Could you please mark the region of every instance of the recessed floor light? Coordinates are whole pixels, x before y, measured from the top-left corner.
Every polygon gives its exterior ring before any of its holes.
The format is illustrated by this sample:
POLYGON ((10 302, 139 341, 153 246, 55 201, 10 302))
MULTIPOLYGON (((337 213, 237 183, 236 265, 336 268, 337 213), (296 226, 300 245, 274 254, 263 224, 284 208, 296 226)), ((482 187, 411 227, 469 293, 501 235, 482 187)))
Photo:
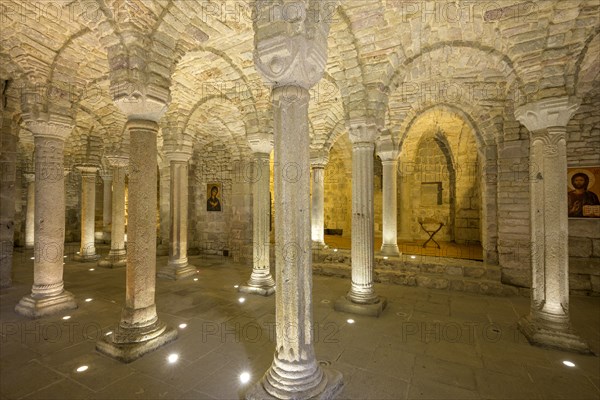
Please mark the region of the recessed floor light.
POLYGON ((347 323, 352 324, 356 323, 355 322, 355 320, 353 319, 347 319, 347 323))
POLYGON ((179 355, 174 353, 171 353, 167 358, 168 362, 172 364, 178 361, 179 355))
POLYGON ((113 332, 111 331, 107 331, 109 332, 105 333, 105 336, 109 336, 112 335, 113 332))
POLYGON ((245 298, 243 297, 241 297, 238 299, 239 303, 244 303, 245 302, 245 298))
POLYGON ((388 259, 388 256, 384 256, 383 259, 386 260, 388 259))
POLYGON ((87 298, 86 297, 85 302, 90 302, 94 299, 90 298, 87 298))
POLYGON ((61 318, 64 320, 67 320, 71 318, 72 317, 68 315, 61 318))
POLYGON ((575 367, 575 364, 573 362, 566 360, 562 362, 564 363, 563 364, 568 367, 575 367))
POLYGON ((235 289, 239 288, 239 285, 234 285, 234 288, 237 288, 235 289))
POLYGON ((242 372, 239 377, 241 383, 244 384, 249 382, 251 377, 249 373, 250 372, 242 372))
POLYGON ((185 323, 181 323, 180 325, 179 323, 179 328, 181 329, 185 329, 187 326, 187 324, 185 323))
POLYGON ((89 271, 94 271, 95 269, 94 268, 90 268, 89 271))
POLYGON ((32 260, 33 260, 36 258, 34 257, 29 258, 32 260))
POLYGON ((339 250, 336 248, 332 250, 335 252, 336 252, 339 250))
POLYGON ((198 278, 193 278, 193 281, 198 281, 198 278))
POLYGON ((412 255, 411 258, 412 259, 416 259, 416 256, 412 255))
POLYGON ((87 365, 83 365, 79 367, 75 370, 78 372, 82 372, 86 371, 89 367, 87 365))

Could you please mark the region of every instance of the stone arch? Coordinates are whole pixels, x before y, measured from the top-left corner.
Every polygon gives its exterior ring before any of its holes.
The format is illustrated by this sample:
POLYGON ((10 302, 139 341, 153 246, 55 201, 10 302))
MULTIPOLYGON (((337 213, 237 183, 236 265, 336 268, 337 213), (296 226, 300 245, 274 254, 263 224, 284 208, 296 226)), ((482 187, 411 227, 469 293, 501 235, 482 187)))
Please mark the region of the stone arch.
MULTIPOLYGON (((456 105, 442 103, 427 106, 420 110, 415 110, 406 117, 402 125, 402 131, 398 133, 392 132, 398 135, 398 139, 400 151, 400 173, 407 171, 408 167, 402 164, 403 154, 410 153, 406 140, 409 133, 419 118, 426 118, 428 113, 439 111, 455 115, 473 135, 477 150, 477 163, 468 168, 477 168, 476 172, 480 183, 479 194, 480 202, 480 235, 484 261, 493 264, 498 262, 498 254, 497 245, 498 241, 497 188, 496 168, 498 155, 495 140, 491 142, 482 135, 481 123, 473 118, 471 113, 456 105)), ((491 123, 489 129, 497 129, 491 123)), ((457 169, 457 175, 464 173, 457 169)), ((460 166, 463 170, 466 166, 460 166)), ((453 164, 458 168, 457 163, 453 164)))

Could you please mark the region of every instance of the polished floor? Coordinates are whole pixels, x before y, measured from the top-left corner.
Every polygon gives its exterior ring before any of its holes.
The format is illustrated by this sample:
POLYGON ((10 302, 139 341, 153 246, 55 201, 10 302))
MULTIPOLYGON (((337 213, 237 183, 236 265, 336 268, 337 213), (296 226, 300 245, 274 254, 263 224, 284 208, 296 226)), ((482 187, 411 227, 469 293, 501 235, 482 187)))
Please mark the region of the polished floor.
MULTIPOLYGON (((437 241, 439 248, 431 241, 424 246, 425 240, 411 241, 406 241, 398 240, 399 249, 403 254, 433 256, 437 257, 454 258, 476 260, 483 260, 483 253, 482 246, 478 243, 466 243, 460 244, 452 242, 437 241)), ((333 247, 341 249, 351 249, 351 238, 334 235, 325 235, 325 242, 329 247, 333 247)), ((382 239, 376 237, 374 241, 374 248, 377 250, 381 249, 382 239)))
MULTIPOLYGON (((65 285, 79 299, 79 309, 52 317, 31 321, 13 312, 14 304, 31 289, 33 267, 32 252, 15 253, 15 287, 0 291, 0 399, 240 399, 248 385, 260 377, 269 366, 273 355, 274 299, 238 294, 234 287, 249 276, 250 266, 233 263, 229 258, 201 256, 190 258, 199 271, 196 279, 174 282, 159 280, 156 293, 159 318, 179 329, 179 339, 129 364, 122 364, 95 351, 95 340, 112 329, 118 320, 124 299, 125 271, 104 269, 66 259, 65 285), (245 371, 250 375, 250 383, 242 383, 240 378, 245 371), (168 356, 178 354, 177 362, 169 363, 168 356), (76 372, 82 366, 89 367, 84 372, 76 372)), ((515 328, 518 317, 527 312, 529 301, 523 297, 491 297, 390 285, 376 285, 377 291, 388 298, 389 304, 380 319, 343 314, 333 311, 333 301, 348 290, 349 281, 337 278, 314 276, 315 347, 318 360, 343 372, 345 385, 339 399, 600 399, 600 358, 531 347, 515 328), (567 368, 562 361, 572 361, 576 366, 567 368)), ((595 353, 600 354, 600 297, 571 297, 571 314, 575 328, 591 345, 595 353)), ((166 257, 159 257, 158 266, 166 264, 166 257)))

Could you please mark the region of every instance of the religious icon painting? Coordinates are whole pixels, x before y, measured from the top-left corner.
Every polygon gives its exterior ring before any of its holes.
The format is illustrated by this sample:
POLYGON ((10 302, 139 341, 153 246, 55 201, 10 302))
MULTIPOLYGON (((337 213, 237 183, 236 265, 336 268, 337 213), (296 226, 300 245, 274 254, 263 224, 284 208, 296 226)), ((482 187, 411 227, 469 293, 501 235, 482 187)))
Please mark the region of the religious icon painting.
POLYGON ((213 182, 207 184, 207 211, 212 212, 218 212, 222 211, 222 204, 221 200, 222 188, 222 184, 213 182))
POLYGON ((600 165, 593 167, 576 167, 568 168, 567 174, 568 178, 567 184, 568 186, 568 214, 569 218, 600 218, 600 165))

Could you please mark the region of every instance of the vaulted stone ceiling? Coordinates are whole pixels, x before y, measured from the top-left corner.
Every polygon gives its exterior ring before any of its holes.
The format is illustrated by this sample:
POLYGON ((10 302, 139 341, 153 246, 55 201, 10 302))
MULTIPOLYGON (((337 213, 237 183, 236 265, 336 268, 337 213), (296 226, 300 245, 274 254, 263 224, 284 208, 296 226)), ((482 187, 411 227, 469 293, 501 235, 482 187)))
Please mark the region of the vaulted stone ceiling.
MULTIPOLYGON (((491 145, 501 140, 501 120, 514 120, 512 111, 516 105, 546 97, 568 95, 587 99, 598 96, 599 3, 595 0, 497 2, 503 9, 475 2, 412 2, 389 0, 323 1, 323 14, 333 19, 329 39, 329 57, 325 77, 313 90, 310 111, 312 147, 329 149, 345 131, 349 119, 368 119, 388 130, 398 143, 411 120, 434 105, 450 104, 468 115, 482 134, 483 145, 491 145)), ((36 107, 62 113, 68 108, 77 125, 66 147, 66 156, 74 163, 94 161, 122 145, 125 119, 112 102, 111 79, 123 60, 119 52, 127 53, 129 65, 137 59, 127 46, 140 38, 130 32, 142 32, 150 62, 143 67, 155 79, 169 82, 171 100, 167 114, 161 121, 162 134, 187 134, 200 144, 223 143, 237 158, 250 155, 245 136, 258 132, 271 131, 270 93, 255 71, 253 60, 252 2, 237 0, 193 1, 163 0, 128 0, 36 1, 4 0, 2 4, 2 33, 0 41, 0 79, 11 81, 7 91, 8 109, 13 111, 18 125, 20 113, 36 107)), ((31 134, 21 125, 21 150, 30 152, 31 134)))

